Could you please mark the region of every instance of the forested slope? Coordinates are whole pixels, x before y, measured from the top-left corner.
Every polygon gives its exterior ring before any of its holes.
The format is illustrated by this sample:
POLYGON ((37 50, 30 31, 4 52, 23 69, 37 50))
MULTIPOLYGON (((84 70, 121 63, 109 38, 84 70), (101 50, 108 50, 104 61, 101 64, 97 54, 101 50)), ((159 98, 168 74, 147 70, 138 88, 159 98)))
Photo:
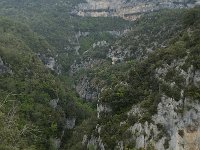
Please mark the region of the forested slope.
MULTIPOLYGON (((199 148, 199 142, 198 137, 200 124, 199 126, 199 85, 200 87, 199 68, 200 52, 199 48, 200 38, 199 34, 200 20, 200 10, 198 6, 197 8, 185 11, 181 13, 183 17, 179 16, 180 23, 177 18, 169 28, 160 35, 152 34, 152 40, 150 36, 145 36, 146 34, 155 32, 156 26, 152 26, 152 28, 148 28, 148 25, 154 24, 161 28, 158 33, 162 33, 162 24, 166 25, 172 19, 170 16, 168 21, 162 18, 158 19, 156 14, 151 16, 156 19, 151 23, 147 23, 145 19, 137 20, 144 24, 146 33, 142 30, 136 31, 132 31, 120 41, 117 47, 123 48, 124 44, 128 47, 137 44, 144 43, 144 48, 138 51, 146 55, 139 60, 137 54, 135 58, 128 54, 126 57, 131 59, 122 59, 123 61, 111 66, 107 65, 102 66, 103 69, 92 69, 96 74, 90 77, 103 79, 109 82, 103 86, 98 99, 97 109, 99 118, 94 128, 88 128, 90 132, 82 134, 81 135, 86 147, 90 149, 167 149, 174 149, 178 148, 187 149, 192 149, 199 148), (152 44, 151 40, 159 43, 163 43, 162 39, 164 39, 164 46, 153 47, 151 51, 146 54, 146 50, 152 44), (105 78, 105 73, 111 80, 105 78), (144 38, 141 42, 138 38, 144 38), (170 33, 177 31, 174 35, 170 33), (105 69, 105 72, 101 72, 105 69), (182 144, 179 143, 181 140, 182 144), (179 26, 174 26, 176 24, 179 26)), ((74 132, 74 136, 79 137, 78 132, 74 132)), ((174 12, 163 12, 169 15, 174 12)), ((122 54, 125 49, 121 49, 122 54)))
POLYGON ((25 25, 6 18, 0 18, 1 29, 0 50, 0 73, 1 79, 0 85, 1 105, 0 109, 1 115, 0 135, 1 139, 0 149, 48 149, 53 148, 53 142, 55 138, 60 138, 65 130, 69 127, 66 126, 66 121, 71 118, 77 118, 76 123, 80 122, 88 116, 90 116, 92 111, 88 106, 84 106, 73 93, 64 84, 55 73, 48 68, 37 55, 38 52, 46 53, 46 55, 53 55, 53 47, 42 37, 38 35, 25 25))
POLYGON ((200 48, 200 16, 199 7, 187 9, 162 10, 145 14, 133 22, 116 17, 81 17, 72 13, 76 6, 85 0, 39 0, 35 1, 29 0, 0 0, 0 96, 0 149, 4 150, 52 150, 60 149, 67 150, 99 149, 103 150, 124 149, 173 149, 178 148, 193 149, 198 148, 199 117, 200 110, 199 103, 200 60, 199 56, 200 48))

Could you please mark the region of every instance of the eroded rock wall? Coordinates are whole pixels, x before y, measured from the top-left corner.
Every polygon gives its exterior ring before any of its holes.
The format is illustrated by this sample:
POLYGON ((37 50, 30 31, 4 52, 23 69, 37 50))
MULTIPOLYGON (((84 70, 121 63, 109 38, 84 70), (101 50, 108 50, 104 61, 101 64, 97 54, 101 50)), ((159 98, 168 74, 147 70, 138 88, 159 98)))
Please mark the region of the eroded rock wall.
POLYGON ((158 1, 154 0, 150 1, 144 0, 98 0, 100 1, 94 0, 86 0, 86 3, 82 3, 77 6, 73 13, 79 16, 86 16, 99 17, 103 17, 114 16, 121 17, 128 20, 136 20, 142 14, 154 11, 156 11, 163 8, 181 8, 192 7, 196 4, 195 3, 189 0, 160 0, 158 1))

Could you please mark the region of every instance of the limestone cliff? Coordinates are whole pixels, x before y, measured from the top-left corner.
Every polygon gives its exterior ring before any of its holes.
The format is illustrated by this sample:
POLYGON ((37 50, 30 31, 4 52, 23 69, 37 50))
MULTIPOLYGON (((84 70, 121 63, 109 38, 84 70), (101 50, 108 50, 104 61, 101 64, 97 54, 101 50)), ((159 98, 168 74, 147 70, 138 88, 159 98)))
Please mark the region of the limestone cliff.
POLYGON ((196 4, 195 3, 194 1, 186 0, 154 0, 150 1, 146 0, 97 0, 86 0, 86 2, 84 3, 79 4, 73 12, 73 14, 75 14, 81 16, 88 16, 97 17, 104 16, 102 17, 114 16, 121 17, 125 19, 132 20, 136 20, 142 14, 150 12, 159 10, 165 8, 177 8, 192 7, 196 4))

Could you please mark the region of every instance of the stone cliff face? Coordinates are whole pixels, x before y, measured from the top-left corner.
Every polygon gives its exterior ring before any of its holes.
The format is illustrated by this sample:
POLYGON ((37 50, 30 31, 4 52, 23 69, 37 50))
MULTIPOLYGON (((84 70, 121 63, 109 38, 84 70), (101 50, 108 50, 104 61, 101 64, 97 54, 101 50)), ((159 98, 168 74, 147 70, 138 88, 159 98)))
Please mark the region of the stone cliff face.
POLYGON ((92 82, 91 79, 86 76, 82 77, 79 81, 77 85, 76 83, 76 92, 78 93, 80 97, 87 101, 96 101, 98 97, 98 88, 90 83, 92 82))
POLYGON ((0 58, 0 74, 2 74, 7 73, 12 71, 6 66, 1 57, 0 58))
MULTIPOLYGON (((158 113, 152 117, 153 121, 153 123, 145 122, 144 124, 138 123, 135 124, 128 129, 131 133, 132 134, 132 138, 136 141, 136 148, 146 148, 152 143, 157 150, 171 149, 176 150, 189 150, 198 149, 200 145, 199 146, 200 141, 199 140, 200 136, 199 125, 199 115, 200 111, 199 108, 199 104, 198 102, 190 103, 189 100, 185 101, 184 107, 188 107, 192 107, 191 108, 187 110, 182 114, 177 113, 177 109, 179 109, 183 107, 183 101, 181 100, 177 102, 172 99, 165 96, 163 96, 161 101, 158 106, 158 113), (161 130, 167 131, 166 133, 161 130), (160 128, 161 125, 163 129, 160 128)), ((138 115, 134 109, 137 109, 135 108, 131 111, 135 113, 130 115, 138 115)))
MULTIPOLYGON (((77 93, 78 93, 80 97, 87 101, 96 101, 98 97, 99 91, 98 92, 98 87, 94 84, 92 78, 87 76, 86 74, 81 74, 79 77, 78 81, 79 82, 75 83, 75 89, 77 93)), ((71 64, 70 71, 70 75, 73 76, 77 74, 83 70, 89 70, 94 68, 102 64, 103 62, 103 60, 99 59, 85 58, 87 59, 82 60, 79 62, 76 61, 76 59, 72 65, 71 64)), ((95 45, 96 46, 95 42, 93 45, 93 46, 95 45)))
POLYGON ((54 71, 58 74, 62 73, 61 72, 61 69, 59 65, 57 63, 55 58, 46 56, 47 55, 43 54, 38 53, 37 55, 38 57, 43 63, 46 67, 47 68, 48 68, 53 71, 54 71))
MULTIPOLYGON (((189 98, 184 96, 185 91, 183 88, 181 91, 181 97, 179 101, 177 101, 163 94, 160 102, 157 107, 157 114, 152 117, 153 123, 144 122, 144 124, 138 123, 134 124, 133 126, 129 128, 133 136, 136 141, 136 148, 146 148, 150 141, 153 141, 155 148, 159 150, 169 149, 178 150, 191 150, 200 148, 200 120, 199 116, 200 110, 200 105, 198 100, 192 100, 189 98), (162 130, 158 128, 162 125, 162 130), (162 134, 162 138, 158 138, 158 137, 162 134), (161 133, 163 129, 163 131, 167 131, 162 133, 161 133)), ((166 67, 156 69, 156 75, 158 79, 166 84, 170 84, 172 89, 177 84, 173 83, 169 83, 163 80, 166 74, 170 69, 174 68, 181 73, 185 80, 185 87, 189 86, 189 84, 199 87, 199 72, 194 70, 193 66, 189 67, 187 72, 186 72, 179 68, 185 64, 185 59, 176 61, 169 65, 163 65, 166 67)), ((143 110, 139 109, 139 106, 131 108, 133 109, 127 114, 136 116, 143 114, 143 110)))
POLYGON ((196 4, 195 3, 189 0, 154 0, 150 1, 146 0, 98 0, 100 1, 94 0, 86 0, 86 3, 82 3, 78 5, 73 13, 79 16, 88 16, 97 17, 104 16, 102 17, 114 16, 121 17, 128 20, 135 20, 143 14, 149 12, 156 11, 163 8, 183 8, 192 7, 196 4))
MULTIPOLYGON (((126 143, 129 142, 135 143, 135 149, 147 149, 152 146, 157 150, 198 150, 200 147, 200 106, 199 99, 195 100, 185 96, 185 87, 192 85, 198 88, 200 87, 200 74, 199 70, 194 70, 194 66, 191 66, 185 71, 181 69, 185 64, 187 57, 183 59, 176 60, 170 64, 163 64, 163 67, 155 69, 155 73, 156 77, 159 81, 164 83, 170 85, 172 89, 176 86, 175 82, 169 82, 164 80, 167 73, 173 68, 184 78, 184 85, 185 85, 181 91, 179 100, 176 100, 166 95, 165 96, 165 92, 161 92, 161 100, 157 107, 157 113, 151 117, 151 121, 147 121, 143 123, 137 122, 131 125, 126 121, 120 123, 119 127, 130 125, 126 132, 129 136, 125 138, 121 138, 116 147, 116 149, 123 150, 126 143)), ((99 136, 95 137, 93 134, 90 139, 83 139, 84 143, 82 144, 93 145, 94 149, 99 149, 104 150, 105 143, 102 142, 101 137, 101 131, 103 127, 97 124, 96 131, 99 136)), ((146 110, 142 109, 140 105, 133 105, 132 109, 127 112, 127 116, 135 118, 142 117, 146 110)), ((102 103, 97 105, 98 119, 99 117, 100 121, 105 113, 111 113, 112 109, 107 105, 102 103)))

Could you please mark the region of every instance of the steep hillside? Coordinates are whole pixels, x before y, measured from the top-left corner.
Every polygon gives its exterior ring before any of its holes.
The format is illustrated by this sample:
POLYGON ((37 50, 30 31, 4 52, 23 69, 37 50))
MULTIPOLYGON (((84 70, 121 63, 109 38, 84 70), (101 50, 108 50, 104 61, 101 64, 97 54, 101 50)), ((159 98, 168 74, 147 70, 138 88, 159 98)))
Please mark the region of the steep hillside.
POLYGON ((0 96, 0 150, 70 150, 99 149, 103 150, 128 149, 199 149, 199 120, 200 108, 199 104, 200 60, 199 56, 200 30, 200 7, 192 8, 199 1, 187 0, 165 0, 161 1, 137 0, 37 0, 0 0, 0 96))
POLYGON ((39 1, 25 1, 1 0, 0 11, 1 16, 7 16, 0 19, 1 29, 0 77, 1 83, 0 89, 1 95, 1 120, 0 124, 1 132, 1 149, 57 149, 65 143, 69 142, 73 128, 87 118, 92 116, 94 111, 89 104, 83 103, 73 90, 73 81, 65 74, 69 69, 69 67, 77 57, 92 46, 93 43, 105 38, 108 42, 116 38, 127 28, 132 24, 119 18, 84 18, 71 16, 69 12, 79 1, 39 1), (112 27, 117 21, 119 26, 112 27), (87 40, 84 39, 86 36, 87 40))
POLYGON ((0 0, 0 15, 5 16, 24 23, 30 26, 33 31, 46 38, 46 39, 51 45, 55 47, 57 58, 53 57, 58 61, 61 66, 61 70, 65 73, 69 70, 69 66, 74 62, 72 61, 85 51, 91 47, 93 43, 97 42, 104 39, 109 39, 107 42, 111 41, 114 38, 119 34, 131 26, 132 23, 116 17, 112 18, 110 17, 106 18, 102 17, 103 18, 80 17, 72 15, 71 12, 75 6, 84 1, 82 0, 64 0, 52 1, 46 0, 30 1, 24 0, 19 1, 7 0, 0 0), (83 40, 87 37, 87 41, 83 40))
POLYGON ((80 96, 88 101, 97 101, 97 98, 101 90, 105 86, 110 84, 122 78, 122 74, 131 67, 135 60, 141 60, 147 57, 148 54, 153 52, 157 48, 165 47, 169 40, 171 38, 177 34, 182 30, 182 15, 186 10, 165 10, 157 12, 145 16, 133 23, 132 30, 116 40, 114 42, 110 43, 103 42, 95 43, 91 49, 82 54, 82 57, 76 60, 72 66, 71 64, 71 73, 75 78, 76 90, 80 96))
POLYGON ((91 115, 92 110, 87 106, 81 103, 71 91, 65 87, 63 82, 53 73, 47 64, 46 67, 38 53, 42 53, 50 57, 53 53, 53 47, 49 45, 46 40, 32 31, 27 26, 17 22, 14 22, 6 18, 0 18, 0 30, 1 34, 0 43, 0 121, 0 137, 1 141, 0 145, 0 149, 9 149, 7 150, 16 149, 29 149, 33 150, 40 149, 54 149, 60 142, 64 134, 67 134, 68 130, 73 128, 75 124, 79 124, 82 120, 91 115))
MULTIPOLYGON (((88 128, 80 133, 74 132, 74 136, 78 137, 82 135, 81 141, 75 140, 71 142, 81 142, 85 149, 159 149, 199 149, 199 134, 200 120, 199 115, 200 111, 199 100, 199 92, 200 81, 199 66, 200 55, 199 50, 200 36, 200 10, 198 6, 197 8, 184 12, 184 17, 182 23, 180 32, 170 37, 164 47, 157 47, 154 51, 150 53, 143 60, 127 61, 115 65, 101 74, 103 78, 106 72, 109 73, 112 80, 107 86, 100 90, 97 107, 98 116, 97 124, 92 127, 88 128)), ((131 34, 126 38, 123 41, 129 41, 138 35, 131 34)), ((170 34, 170 28, 166 31, 170 34)), ((158 37, 156 41, 161 40, 158 37)), ((154 32, 151 28, 150 32, 154 32)), ((80 127, 75 130, 80 130, 80 127)), ((149 47, 147 42, 146 46, 149 47)), ((77 147, 73 149, 79 149, 77 147)), ((84 123, 82 126, 85 127, 84 123)))

